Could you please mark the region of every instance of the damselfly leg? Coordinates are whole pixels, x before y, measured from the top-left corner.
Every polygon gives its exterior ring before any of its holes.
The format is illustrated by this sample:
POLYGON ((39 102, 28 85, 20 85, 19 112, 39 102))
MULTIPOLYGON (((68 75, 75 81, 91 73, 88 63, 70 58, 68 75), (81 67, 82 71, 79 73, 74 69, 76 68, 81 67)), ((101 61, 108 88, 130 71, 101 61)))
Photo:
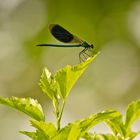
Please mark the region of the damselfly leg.
POLYGON ((80 62, 84 62, 87 58, 91 57, 87 52, 89 48, 84 48, 79 54, 79 58, 80 62))

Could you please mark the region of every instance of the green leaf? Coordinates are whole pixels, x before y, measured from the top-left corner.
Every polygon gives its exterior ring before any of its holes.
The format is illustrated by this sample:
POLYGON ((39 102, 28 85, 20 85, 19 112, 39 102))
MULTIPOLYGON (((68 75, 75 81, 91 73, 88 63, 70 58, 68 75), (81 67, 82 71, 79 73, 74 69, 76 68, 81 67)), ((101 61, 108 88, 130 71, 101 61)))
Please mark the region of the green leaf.
POLYGON ((23 112, 29 116, 39 121, 41 120, 44 121, 45 119, 45 117, 41 106, 38 102, 38 101, 31 98, 22 98, 12 97, 10 98, 0 98, 0 103, 6 105, 7 105, 21 111, 22 112, 23 112))
POLYGON ((76 123, 74 124, 69 124, 59 131, 59 132, 55 137, 54 136, 52 140, 79 140, 81 132, 79 126, 80 125, 76 123))
POLYGON ((79 125, 75 124, 74 123, 71 127, 71 129, 68 136, 67 140, 79 140, 81 132, 79 125))
POLYGON ((62 128, 57 135, 52 138, 52 140, 67 140, 68 135, 70 131, 70 129, 67 125, 66 127, 62 128))
POLYGON ((86 69, 91 62, 95 59, 97 55, 94 55, 96 56, 90 58, 84 62, 79 64, 72 67, 73 66, 68 65, 65 67, 56 72, 55 76, 54 76, 56 80, 58 83, 60 89, 60 93, 61 95, 59 96, 63 99, 65 99, 68 95, 72 87, 73 87, 75 83, 82 74, 86 69))
POLYGON ((93 133, 95 134, 91 133, 87 133, 84 135, 84 139, 87 140, 125 140, 117 136, 115 136, 111 134, 99 134, 93 133))
POLYGON ((94 139, 92 140, 121 140, 121 139, 111 134, 95 134, 94 139))
POLYGON ((129 137, 128 135, 129 140, 133 140, 137 135, 140 135, 140 131, 136 132, 131 131, 129 134, 129 137))
POLYGON ((118 136, 118 135, 122 137, 125 137, 126 132, 125 127, 122 120, 122 116, 120 113, 120 116, 116 117, 117 118, 107 120, 105 121, 110 128, 111 128, 114 133, 114 135, 118 136))
POLYGON ((41 74, 41 78, 39 84, 39 85, 44 93, 49 96, 50 99, 52 100, 55 111, 56 112, 58 112, 58 108, 59 104, 58 97, 60 91, 59 88, 58 84, 54 78, 51 74, 48 69, 44 68, 43 71, 42 76, 41 74))
POLYGON ((87 131, 88 133, 88 130, 97 124, 101 122, 104 122, 109 121, 114 119, 118 119, 116 118, 120 117, 121 114, 118 112, 114 110, 108 110, 104 111, 100 113, 98 113, 94 115, 92 115, 88 118, 81 121, 80 122, 80 126, 82 134, 83 136, 87 131))
POLYGON ((88 132, 86 132, 82 137, 86 140, 94 140, 94 138, 96 134, 94 133, 95 134, 88 132))
POLYGON ((114 110, 107 110, 102 112, 101 112, 94 115, 92 115, 88 118, 81 121, 80 124, 80 125, 82 129, 82 131, 86 131, 90 129, 92 127, 99 123, 104 121, 109 120, 120 117, 120 113, 114 110))
POLYGON ((57 97, 59 93, 59 89, 58 85, 56 81, 47 68, 45 68, 44 67, 43 72, 41 76, 41 78, 39 84, 39 85, 44 93, 48 95, 50 98, 50 99, 54 100, 52 99, 57 99, 57 97))
POLYGON ((103 134, 89 133, 85 133, 84 137, 82 137, 86 140, 125 140, 121 138, 122 137, 111 135, 113 134, 103 134))
POLYGON ((37 137, 36 132, 32 132, 24 131, 18 131, 21 133, 33 139, 34 140, 38 140, 37 137))
POLYGON ((32 132, 24 131, 18 131, 21 133, 33 139, 34 140, 49 140, 49 138, 47 138, 43 135, 42 134, 41 132, 37 130, 36 132, 32 132))
POLYGON ((57 131, 55 127, 52 123, 47 123, 42 121, 38 121, 32 120, 31 122, 32 126, 36 128, 41 134, 42 135, 47 139, 49 139, 56 135, 57 133, 57 131))
POLYGON ((130 134, 134 132, 131 132, 131 127, 134 122, 135 120, 136 122, 136 118, 137 120, 140 116, 140 100, 133 102, 128 106, 126 113, 126 118, 125 122, 126 134, 127 132, 126 137, 128 137, 130 135, 132 135, 130 134))

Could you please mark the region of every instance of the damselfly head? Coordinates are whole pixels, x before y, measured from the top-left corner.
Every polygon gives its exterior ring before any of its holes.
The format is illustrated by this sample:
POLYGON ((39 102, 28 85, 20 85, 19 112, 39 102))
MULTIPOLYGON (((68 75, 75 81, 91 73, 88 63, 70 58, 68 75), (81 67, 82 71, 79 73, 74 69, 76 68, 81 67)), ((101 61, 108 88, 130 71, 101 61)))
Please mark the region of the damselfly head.
POLYGON ((90 44, 85 41, 82 43, 82 46, 85 48, 94 48, 93 44, 90 44))

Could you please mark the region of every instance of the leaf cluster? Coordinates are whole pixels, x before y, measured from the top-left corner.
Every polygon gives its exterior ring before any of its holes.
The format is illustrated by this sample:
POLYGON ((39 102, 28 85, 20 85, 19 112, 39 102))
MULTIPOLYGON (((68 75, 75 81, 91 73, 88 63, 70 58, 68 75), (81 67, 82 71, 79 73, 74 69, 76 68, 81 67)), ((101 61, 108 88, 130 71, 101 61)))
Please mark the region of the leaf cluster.
POLYGON ((63 112, 66 100, 72 88, 78 79, 86 69, 91 62, 93 61, 96 56, 95 56, 82 63, 75 66, 67 66, 59 70, 53 75, 49 71, 47 68, 44 68, 39 84, 42 90, 51 100, 53 104, 55 117, 56 117, 56 125, 53 123, 45 120, 45 115, 43 111, 42 107, 37 100, 30 98, 19 98, 15 97, 7 98, 0 97, 0 103, 11 107, 23 112, 27 115, 31 117, 30 124, 31 122, 31 126, 35 128, 35 131, 29 132, 31 131, 21 131, 19 132, 29 137, 34 140, 78 140, 81 138, 88 140, 131 140, 139 134, 140 132, 134 132, 131 127, 135 121, 139 118, 140 114, 140 100, 134 101, 127 107, 125 116, 123 117, 121 113, 115 110, 111 109, 106 110, 90 116, 84 119, 79 120, 72 122, 61 128, 61 119, 63 112), (107 126, 113 131, 109 134, 102 134, 104 133, 97 134, 96 132, 92 132, 91 129, 96 125, 101 122, 105 122, 107 126))

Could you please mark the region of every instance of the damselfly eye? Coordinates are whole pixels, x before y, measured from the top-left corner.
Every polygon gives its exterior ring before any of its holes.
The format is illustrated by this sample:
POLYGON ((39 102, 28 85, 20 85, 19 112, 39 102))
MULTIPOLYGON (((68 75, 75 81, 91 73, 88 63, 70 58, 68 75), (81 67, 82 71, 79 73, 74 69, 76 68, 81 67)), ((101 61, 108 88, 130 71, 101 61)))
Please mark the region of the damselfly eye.
POLYGON ((91 46, 92 50, 94 47, 92 43, 91 46))

